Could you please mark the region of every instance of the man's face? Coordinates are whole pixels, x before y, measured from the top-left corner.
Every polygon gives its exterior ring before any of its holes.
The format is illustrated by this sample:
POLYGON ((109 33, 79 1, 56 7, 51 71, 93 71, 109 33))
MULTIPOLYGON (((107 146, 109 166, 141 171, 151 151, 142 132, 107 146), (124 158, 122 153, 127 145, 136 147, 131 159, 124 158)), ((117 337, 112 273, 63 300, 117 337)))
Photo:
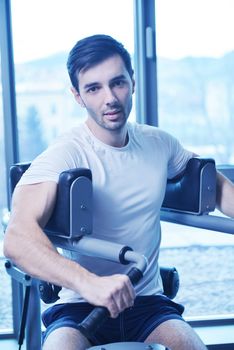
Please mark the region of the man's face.
POLYGON ((132 107, 132 95, 134 91, 134 82, 129 75, 129 74, 122 59, 119 55, 115 55, 98 64, 84 72, 81 71, 78 76, 79 86, 79 93, 76 97, 78 102, 87 109, 88 115, 90 116, 95 127, 100 130, 100 128, 107 130, 119 130, 125 125, 132 107))

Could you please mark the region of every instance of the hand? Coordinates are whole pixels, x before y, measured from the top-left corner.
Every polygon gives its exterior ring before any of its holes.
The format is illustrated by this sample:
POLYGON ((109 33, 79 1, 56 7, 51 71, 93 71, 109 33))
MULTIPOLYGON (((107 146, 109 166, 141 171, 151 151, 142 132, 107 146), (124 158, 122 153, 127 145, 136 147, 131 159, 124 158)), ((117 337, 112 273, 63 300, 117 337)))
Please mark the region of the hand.
POLYGON ((135 297, 135 292, 133 287, 127 275, 119 274, 109 276, 101 277, 91 274, 90 275, 84 285, 81 292, 83 297, 90 303, 97 306, 102 306, 106 307, 109 311, 111 317, 115 318, 125 309, 129 307, 133 306, 135 297))

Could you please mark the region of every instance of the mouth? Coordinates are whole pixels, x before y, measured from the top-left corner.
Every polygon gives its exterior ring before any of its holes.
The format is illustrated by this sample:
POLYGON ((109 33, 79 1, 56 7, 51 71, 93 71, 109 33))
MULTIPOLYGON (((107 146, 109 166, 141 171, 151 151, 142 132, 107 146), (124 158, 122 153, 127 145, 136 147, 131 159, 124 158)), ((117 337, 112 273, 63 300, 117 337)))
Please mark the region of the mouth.
POLYGON ((107 118, 112 120, 117 118, 122 111, 121 109, 117 109, 115 110, 111 110, 104 113, 104 116, 107 117, 107 118))

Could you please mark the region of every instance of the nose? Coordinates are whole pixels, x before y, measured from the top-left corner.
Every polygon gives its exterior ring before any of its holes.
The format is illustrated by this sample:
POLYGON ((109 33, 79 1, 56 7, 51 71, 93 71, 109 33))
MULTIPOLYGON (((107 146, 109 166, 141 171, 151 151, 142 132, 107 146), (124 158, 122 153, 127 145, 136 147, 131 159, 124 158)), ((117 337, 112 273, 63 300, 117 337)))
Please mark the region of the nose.
POLYGON ((106 87, 104 90, 104 94, 105 94, 104 96, 105 104, 109 106, 110 105, 116 102, 117 100, 117 98, 114 92, 110 87, 106 87))

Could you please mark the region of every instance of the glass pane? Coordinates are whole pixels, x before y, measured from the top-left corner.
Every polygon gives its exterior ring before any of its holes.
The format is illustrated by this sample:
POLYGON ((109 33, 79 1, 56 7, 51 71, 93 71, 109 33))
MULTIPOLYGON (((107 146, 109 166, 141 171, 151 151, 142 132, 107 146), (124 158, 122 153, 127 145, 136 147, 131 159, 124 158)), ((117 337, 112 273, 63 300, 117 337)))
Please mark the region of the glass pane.
MULTIPOLYGON (((109 34, 122 42, 133 56, 134 39, 133 16, 133 4, 132 0, 111 1, 107 0, 96 1, 90 0, 69 0, 65 1, 47 0, 34 1, 28 0, 12 0, 12 13, 14 54, 16 66, 16 84, 20 155, 20 161, 29 161, 44 149, 57 135, 74 126, 85 118, 85 110, 79 107, 75 101, 70 91, 70 83, 66 68, 67 54, 77 41, 86 36, 99 33, 109 34)), ((133 111, 131 118, 135 118, 133 111)))
MULTIPOLYGON (((0 274, 1 278, 0 287, 0 324, 0 333, 5 333, 12 332, 13 325, 12 322, 12 315, 11 280, 7 274, 5 270, 4 263, 5 260, 3 256, 2 243, 3 245, 3 225, 7 215, 7 198, 6 175, 5 161, 4 136, 3 111, 2 90, 2 85, 1 81, 2 77, 1 70, 1 61, 0 62, 0 166, 0 195, 0 215, 1 219, 0 234, 0 274)), ((1 57, 0 55, 0 61, 1 57)))
POLYGON ((177 136, 184 145, 198 154, 214 157, 217 163, 234 163, 234 140, 233 136, 234 124, 234 64, 234 43, 232 35, 234 28, 233 16, 234 2, 229 0, 220 0, 216 1, 208 0, 178 0, 174 1, 166 0, 156 0, 156 7, 158 70, 158 83, 159 119, 160 127, 164 128, 177 136))
POLYGON ((185 306, 184 316, 189 318, 202 316, 208 318, 221 317, 229 317, 234 314, 234 306, 233 277, 234 247, 232 235, 211 231, 162 222, 162 242, 160 256, 160 266, 174 266, 178 270, 180 278, 180 287, 177 295, 175 301, 181 303, 185 306))
MULTIPOLYGON (((177 137, 185 147, 202 156, 215 158, 217 164, 234 164, 234 140, 233 136, 234 124, 234 42, 232 36, 234 25, 232 14, 234 10, 234 2, 227 0, 189 0, 156 0, 156 26, 158 65, 158 92, 159 126, 177 137)), ((185 316, 201 316, 217 315, 222 316, 234 314, 233 291, 231 287, 233 280, 233 264, 234 244, 233 237, 230 235, 166 223, 162 223, 163 239, 160 259, 162 264, 173 265, 179 270, 181 281, 181 287, 178 294, 177 300, 186 306, 185 316)))

